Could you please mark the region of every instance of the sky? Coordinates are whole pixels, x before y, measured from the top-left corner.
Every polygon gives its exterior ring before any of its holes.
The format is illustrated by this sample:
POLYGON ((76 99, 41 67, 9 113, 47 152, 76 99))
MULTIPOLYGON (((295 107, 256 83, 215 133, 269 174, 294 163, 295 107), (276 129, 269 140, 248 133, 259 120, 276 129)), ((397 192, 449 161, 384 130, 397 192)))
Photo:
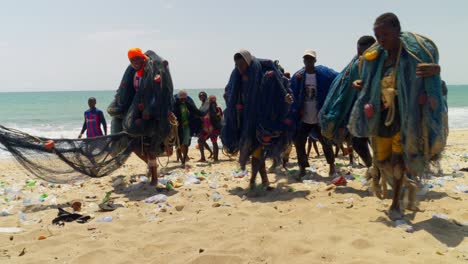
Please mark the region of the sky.
POLYGON ((65 91, 88 90, 113 90, 117 89, 124 71, 128 65, 127 50, 132 47, 139 47, 145 50, 151 49, 169 61, 175 89, 203 89, 224 87, 234 66, 233 54, 241 48, 247 49, 258 58, 278 59, 287 71, 294 72, 302 67, 302 55, 305 49, 317 50, 317 64, 325 65, 339 71, 349 62, 356 52, 356 40, 363 35, 373 34, 372 29, 375 18, 384 12, 394 12, 399 17, 403 31, 409 31, 429 36, 439 47, 442 77, 449 84, 468 84, 468 0, 437 1, 431 0, 403 0, 381 1, 369 0, 335 1, 295 0, 282 1, 246 0, 227 1, 213 0, 184 1, 180 0, 100 1, 45 0, 15 1, 0 0, 0 92, 13 91, 65 91))

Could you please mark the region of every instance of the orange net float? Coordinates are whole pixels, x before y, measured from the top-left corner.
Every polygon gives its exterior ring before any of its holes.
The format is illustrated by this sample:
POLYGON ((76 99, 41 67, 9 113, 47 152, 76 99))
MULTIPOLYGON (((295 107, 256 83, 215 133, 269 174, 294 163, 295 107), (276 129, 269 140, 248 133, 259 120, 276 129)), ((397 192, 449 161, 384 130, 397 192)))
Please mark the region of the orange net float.
POLYGON ((48 140, 42 145, 44 145, 44 149, 45 148, 48 150, 52 150, 55 146, 55 142, 52 140, 48 140))

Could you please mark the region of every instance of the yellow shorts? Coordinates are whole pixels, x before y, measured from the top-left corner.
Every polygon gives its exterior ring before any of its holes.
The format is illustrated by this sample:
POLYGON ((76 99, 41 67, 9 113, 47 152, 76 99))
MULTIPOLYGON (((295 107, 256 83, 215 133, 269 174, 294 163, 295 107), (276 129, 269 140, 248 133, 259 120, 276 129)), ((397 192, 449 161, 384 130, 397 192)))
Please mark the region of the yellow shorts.
POLYGON ((263 146, 259 146, 252 154, 252 158, 253 157, 257 159, 261 159, 263 151, 263 146))
POLYGON ((375 157, 377 161, 384 161, 391 158, 391 157, 393 153, 398 154, 402 154, 403 150, 401 142, 401 135, 399 131, 398 133, 391 137, 375 137, 371 140, 373 140, 372 146, 373 144, 375 157))

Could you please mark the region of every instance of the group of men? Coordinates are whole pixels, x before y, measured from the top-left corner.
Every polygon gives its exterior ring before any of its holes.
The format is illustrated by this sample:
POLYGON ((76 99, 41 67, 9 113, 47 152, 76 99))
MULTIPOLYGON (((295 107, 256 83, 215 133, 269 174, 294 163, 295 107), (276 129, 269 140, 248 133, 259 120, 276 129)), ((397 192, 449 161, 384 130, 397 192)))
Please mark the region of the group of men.
MULTIPOLYGON (((430 39, 413 33, 402 32, 398 18, 392 13, 386 13, 376 18, 373 29, 377 41, 371 36, 362 36, 357 43, 357 54, 343 71, 339 73, 327 67, 316 64, 318 57, 314 50, 305 50, 303 57, 304 66, 289 78, 277 61, 255 58, 248 50, 241 50, 233 55, 235 66, 225 90, 226 109, 222 111, 216 104, 216 98, 200 94, 203 105, 198 109, 184 91, 172 96, 172 85, 166 61, 149 51, 145 54, 136 48, 129 50, 130 65, 125 74, 115 101, 108 110, 116 124, 124 123, 115 132, 125 130, 141 137, 141 144, 135 146, 135 151, 149 166, 153 183, 157 183, 157 155, 171 154, 167 145, 172 143, 170 129, 177 123, 178 156, 184 165, 188 158, 188 147, 195 128, 190 125, 198 123, 199 148, 202 154, 200 161, 205 161, 204 151, 207 139, 212 140, 214 159, 218 159, 217 138, 220 134, 224 150, 229 154, 239 154, 240 167, 246 174, 246 164, 251 161, 250 187, 255 188, 257 173, 261 176, 262 186, 267 190, 271 190, 264 161, 270 157, 277 163, 288 161, 291 145, 295 146, 299 166, 298 181, 306 175, 306 168, 310 166, 305 147, 307 139, 311 133, 315 134, 322 146, 329 168, 329 176, 335 175, 335 157, 332 146, 346 142, 357 152, 368 168, 368 174, 376 183, 380 178, 393 179, 394 196, 389 215, 393 219, 401 218, 400 197, 402 185, 405 181, 410 188, 414 179, 419 176, 430 161, 438 159, 446 143, 447 133, 447 105, 442 93, 437 47, 430 39), (155 129, 153 133, 147 133, 147 129, 155 129), (372 156, 369 149, 369 143, 372 149, 372 156)), ((100 114, 91 110, 84 118, 100 120, 100 114)))

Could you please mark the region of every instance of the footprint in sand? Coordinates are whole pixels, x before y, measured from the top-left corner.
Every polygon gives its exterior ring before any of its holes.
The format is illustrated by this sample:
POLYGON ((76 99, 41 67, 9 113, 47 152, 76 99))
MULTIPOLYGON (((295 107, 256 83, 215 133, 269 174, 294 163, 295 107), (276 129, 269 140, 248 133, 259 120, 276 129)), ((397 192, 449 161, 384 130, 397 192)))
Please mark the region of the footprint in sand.
POLYGON ((357 249, 366 249, 374 246, 367 240, 363 239, 357 239, 352 242, 351 243, 352 246, 357 249))

